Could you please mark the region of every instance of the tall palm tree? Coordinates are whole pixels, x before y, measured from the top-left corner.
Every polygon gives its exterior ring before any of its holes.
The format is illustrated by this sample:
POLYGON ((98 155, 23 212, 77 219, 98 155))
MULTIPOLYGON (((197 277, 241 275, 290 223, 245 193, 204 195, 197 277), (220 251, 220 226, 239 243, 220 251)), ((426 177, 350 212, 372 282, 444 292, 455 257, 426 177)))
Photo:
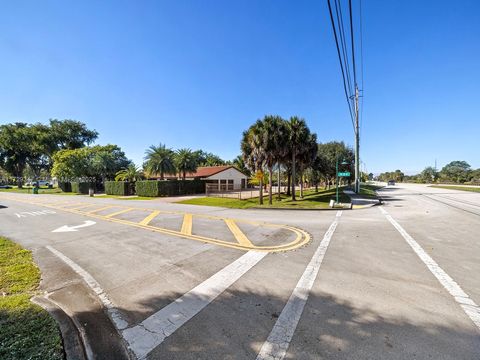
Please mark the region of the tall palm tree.
POLYGON ((272 205, 272 191, 273 187, 272 183, 273 177, 273 168, 276 163, 279 163, 279 159, 280 159, 284 150, 284 137, 286 132, 285 122, 281 117, 269 115, 264 117, 263 122, 264 131, 263 132, 263 140, 265 155, 265 163, 269 172, 269 204, 272 205))
POLYGON ((259 204, 263 205, 263 167, 265 163, 265 146, 264 142, 265 132, 264 123, 260 120, 256 120, 258 121, 246 131, 244 131, 241 143, 242 156, 248 168, 253 172, 257 172, 259 181, 259 204))
POLYGON ((152 174, 159 174, 161 180, 164 180, 164 174, 175 174, 176 170, 173 159, 174 155, 173 150, 160 143, 158 146, 151 145, 146 151, 145 161, 146 159, 145 167, 148 172, 152 174))
POLYGON ((179 171, 182 173, 182 180, 185 180, 186 176, 186 172, 195 172, 198 166, 196 154, 189 148, 183 148, 176 151, 174 155, 174 162, 177 169, 179 171))
POLYGON ((297 156, 302 152, 305 145, 307 141, 310 132, 304 120, 296 116, 292 116, 287 123, 288 133, 288 138, 289 148, 291 156, 292 176, 292 201, 296 200, 295 188, 296 178, 296 164, 297 156))
POLYGON ((309 133, 306 143, 302 147, 301 151, 298 156, 298 162, 300 177, 300 197, 303 198, 303 185, 304 181, 303 177, 305 169, 306 169, 312 166, 317 156, 318 147, 317 142, 317 135, 314 133, 309 133))

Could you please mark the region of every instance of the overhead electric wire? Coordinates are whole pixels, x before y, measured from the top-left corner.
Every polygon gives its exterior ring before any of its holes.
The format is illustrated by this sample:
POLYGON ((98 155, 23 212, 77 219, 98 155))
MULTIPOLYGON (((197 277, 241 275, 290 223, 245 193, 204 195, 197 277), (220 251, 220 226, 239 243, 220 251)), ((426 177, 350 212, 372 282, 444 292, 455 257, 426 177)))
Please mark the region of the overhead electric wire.
POLYGON ((362 0, 359 0, 359 13, 360 35, 360 62, 361 84, 361 92, 362 90, 361 98, 360 125, 360 132, 362 129, 363 122, 363 118, 364 88, 364 71, 363 50, 363 23, 362 4, 362 0))
POLYGON ((345 71, 339 46, 338 41, 337 32, 333 16, 330 0, 328 0, 328 5, 331 22, 334 34, 335 41, 336 45, 338 58, 340 63, 341 70, 343 82, 346 99, 348 106, 354 132, 356 132, 355 129, 354 119, 351 107, 351 101, 350 103, 349 93, 347 90, 345 71))
POLYGON ((354 39, 353 22, 352 4, 352 0, 349 0, 350 29, 351 37, 352 57, 352 63, 354 78, 354 83, 355 89, 357 86, 356 68, 355 55, 354 39))
POLYGON ((346 74, 349 90, 349 99, 351 99, 353 94, 352 84, 351 80, 350 71, 350 65, 348 59, 348 53, 346 43, 346 39, 343 21, 343 17, 341 4, 341 0, 335 0, 334 5, 335 3, 335 8, 340 36, 340 41, 346 70, 346 74))

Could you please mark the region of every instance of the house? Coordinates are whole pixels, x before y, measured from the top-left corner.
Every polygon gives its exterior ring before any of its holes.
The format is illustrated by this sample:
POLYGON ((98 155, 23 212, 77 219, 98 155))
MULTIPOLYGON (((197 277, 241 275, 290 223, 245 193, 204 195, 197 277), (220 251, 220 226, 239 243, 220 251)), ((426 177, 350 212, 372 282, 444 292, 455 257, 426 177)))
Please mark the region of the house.
POLYGON ((195 173, 186 173, 186 179, 200 179, 206 181, 208 189, 213 191, 230 190, 235 190, 246 189, 248 181, 248 176, 243 173, 233 166, 229 165, 225 166, 198 167, 195 173))

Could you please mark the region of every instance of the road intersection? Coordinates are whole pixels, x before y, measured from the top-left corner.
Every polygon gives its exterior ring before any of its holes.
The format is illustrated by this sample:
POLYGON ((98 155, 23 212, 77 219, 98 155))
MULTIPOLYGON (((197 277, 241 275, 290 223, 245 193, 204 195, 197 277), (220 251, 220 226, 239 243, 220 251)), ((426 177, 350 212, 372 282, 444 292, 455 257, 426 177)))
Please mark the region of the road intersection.
POLYGON ((480 271, 480 194, 402 184, 380 190, 385 205, 359 210, 331 210, 317 211, 239 210, 141 201, 46 195, 0 194, 0 233, 31 249, 42 271, 42 288, 47 298, 71 316, 86 343, 86 353, 94 358, 207 359, 475 359, 480 357, 480 279, 477 275, 480 271), (51 232, 63 226, 77 226, 93 220, 93 225, 66 232, 51 232))

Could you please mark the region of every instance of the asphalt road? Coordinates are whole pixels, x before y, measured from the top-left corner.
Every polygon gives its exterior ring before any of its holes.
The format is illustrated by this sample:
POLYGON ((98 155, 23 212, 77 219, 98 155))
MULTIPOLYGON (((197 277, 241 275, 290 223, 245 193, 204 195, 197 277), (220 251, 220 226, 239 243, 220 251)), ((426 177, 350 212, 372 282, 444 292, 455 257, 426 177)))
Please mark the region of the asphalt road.
POLYGON ((358 210, 324 211, 238 210, 173 204, 157 201, 139 201, 51 195, 0 194, 0 233, 31 249, 42 271, 42 287, 46 297, 66 311, 80 328, 88 344, 87 350, 92 358, 119 359, 126 356, 123 345, 129 348, 131 357, 157 359, 480 359, 480 194, 401 184, 381 190, 385 205, 358 210))

